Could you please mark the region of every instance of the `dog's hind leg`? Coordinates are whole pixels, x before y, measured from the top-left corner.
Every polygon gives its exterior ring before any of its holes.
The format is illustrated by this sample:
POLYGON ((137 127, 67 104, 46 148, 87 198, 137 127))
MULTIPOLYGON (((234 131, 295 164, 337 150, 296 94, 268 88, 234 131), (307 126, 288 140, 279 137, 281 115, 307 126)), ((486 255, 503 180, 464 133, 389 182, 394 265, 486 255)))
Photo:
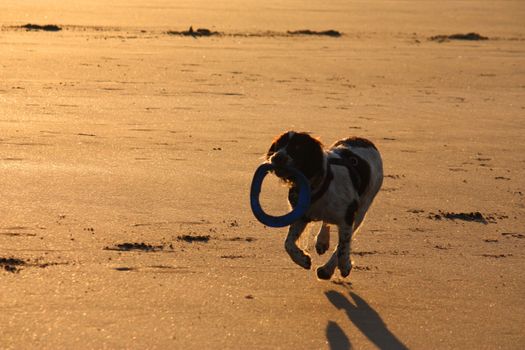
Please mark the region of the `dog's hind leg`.
MULTIPOLYGON (((361 198, 358 209, 355 212, 353 223, 353 234, 355 234, 359 229, 364 221, 372 200, 368 198, 361 198)), ((347 212, 347 220, 349 214, 347 212)))
POLYGON ((339 225, 339 241, 336 253, 338 261, 338 266, 341 273, 342 277, 347 277, 350 273, 352 266, 350 258, 351 243, 352 233, 352 225, 339 225))
POLYGON ((298 220, 290 225, 287 237, 285 241, 285 248, 288 253, 293 261, 300 266, 306 269, 311 269, 311 257, 301 249, 297 246, 296 242, 304 231, 308 223, 303 220, 298 220))
POLYGON ((329 260, 322 266, 317 268, 316 272, 319 279, 328 280, 332 277, 336 267, 339 267, 342 276, 347 277, 350 273, 352 266, 350 258, 350 253, 352 233, 352 229, 355 213, 355 205, 349 205, 348 211, 345 224, 338 225, 339 236, 339 240, 338 244, 329 260))
POLYGON ((350 258, 350 248, 352 232, 351 226, 344 225, 339 227, 339 242, 332 255, 328 261, 322 266, 317 268, 316 272, 319 279, 328 280, 330 279, 335 271, 336 267, 339 267, 342 277, 347 277, 350 273, 352 266, 350 258))
MULTIPOLYGON (((359 211, 358 201, 354 200, 349 205, 346 212, 344 223, 338 225, 339 236, 339 240, 337 250, 338 266, 341 273, 342 277, 347 277, 350 273, 352 267, 350 257, 351 243, 353 232, 354 223, 356 222, 356 215, 359 211)), ((358 217, 359 223, 360 224, 364 218, 364 212, 362 216, 358 217)))
POLYGON ((325 253, 328 249, 329 248, 330 234, 330 227, 324 222, 322 222, 321 226, 316 238, 316 243, 315 247, 318 254, 321 255, 325 253))

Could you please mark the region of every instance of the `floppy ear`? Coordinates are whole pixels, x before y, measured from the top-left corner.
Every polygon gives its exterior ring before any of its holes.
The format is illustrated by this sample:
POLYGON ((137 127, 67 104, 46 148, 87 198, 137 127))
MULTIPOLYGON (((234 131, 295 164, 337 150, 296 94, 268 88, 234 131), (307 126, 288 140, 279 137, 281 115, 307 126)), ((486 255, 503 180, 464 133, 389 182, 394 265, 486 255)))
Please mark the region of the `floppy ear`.
POLYGON ((276 148, 277 141, 275 140, 272 144, 268 151, 267 151, 266 155, 266 159, 270 159, 268 158, 270 157, 275 153, 277 149, 276 148))
POLYGON ((323 146, 319 139, 310 137, 307 147, 307 154, 309 154, 309 160, 302 165, 302 169, 304 173, 309 179, 323 171, 323 159, 324 157, 323 146))
POLYGON ((270 157, 279 149, 278 144, 280 143, 284 143, 288 142, 289 138, 289 132, 285 132, 285 133, 278 135, 280 136, 275 137, 273 141, 271 146, 266 155, 266 159, 268 159, 270 157))

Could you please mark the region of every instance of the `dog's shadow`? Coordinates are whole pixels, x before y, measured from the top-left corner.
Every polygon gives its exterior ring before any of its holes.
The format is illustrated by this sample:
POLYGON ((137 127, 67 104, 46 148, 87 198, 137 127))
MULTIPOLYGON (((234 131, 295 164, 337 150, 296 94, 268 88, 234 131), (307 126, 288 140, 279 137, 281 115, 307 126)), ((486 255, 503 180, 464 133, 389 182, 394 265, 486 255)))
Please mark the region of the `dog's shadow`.
MULTIPOLYGON (((349 293, 353 302, 343 294, 332 290, 325 293, 330 302, 337 308, 346 311, 348 317, 359 330, 373 343, 380 349, 408 349, 388 328, 377 312, 363 299, 353 292, 349 293)), ((334 321, 329 321, 326 330, 327 339, 331 350, 347 349, 351 349, 352 347, 349 339, 342 329, 334 321)))

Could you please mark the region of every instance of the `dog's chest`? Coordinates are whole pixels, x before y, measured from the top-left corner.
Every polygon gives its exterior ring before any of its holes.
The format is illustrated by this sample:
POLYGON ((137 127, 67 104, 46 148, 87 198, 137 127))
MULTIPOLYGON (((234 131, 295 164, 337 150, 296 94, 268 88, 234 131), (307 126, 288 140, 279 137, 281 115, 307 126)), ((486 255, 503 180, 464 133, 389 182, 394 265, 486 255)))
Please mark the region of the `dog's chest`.
MULTIPOLYGON (((325 193, 318 199, 312 203, 305 216, 305 219, 311 221, 323 221, 334 224, 338 224, 344 221, 347 208, 349 204, 353 201, 357 194, 353 186, 346 167, 337 166, 332 168, 333 175, 333 179, 325 193)), ((292 207, 297 206, 298 196, 298 191, 296 187, 292 187, 289 191, 288 199, 292 207)))

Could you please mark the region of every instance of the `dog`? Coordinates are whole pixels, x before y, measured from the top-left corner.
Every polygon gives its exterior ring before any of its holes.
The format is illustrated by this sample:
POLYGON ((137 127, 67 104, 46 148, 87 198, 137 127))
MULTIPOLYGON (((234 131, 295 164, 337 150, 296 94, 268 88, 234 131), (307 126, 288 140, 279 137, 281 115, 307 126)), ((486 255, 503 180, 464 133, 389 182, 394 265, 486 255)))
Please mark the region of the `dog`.
POLYGON ((316 237, 316 251, 320 256, 329 249, 330 225, 338 226, 338 244, 326 264, 317 268, 316 272, 319 279, 330 280, 337 266, 344 278, 350 274, 352 266, 350 258, 351 239, 362 223, 368 210, 381 187, 383 179, 383 169, 381 155, 373 143, 365 138, 353 137, 339 140, 326 150, 320 140, 305 132, 288 131, 275 138, 264 159, 276 167, 272 172, 289 186, 288 200, 292 208, 296 206, 299 190, 292 174, 288 173, 282 166, 296 167, 308 179, 311 190, 311 203, 304 216, 290 225, 285 242, 285 249, 295 263, 306 269, 311 269, 311 256, 296 244, 309 222, 322 221, 321 227, 316 237))

